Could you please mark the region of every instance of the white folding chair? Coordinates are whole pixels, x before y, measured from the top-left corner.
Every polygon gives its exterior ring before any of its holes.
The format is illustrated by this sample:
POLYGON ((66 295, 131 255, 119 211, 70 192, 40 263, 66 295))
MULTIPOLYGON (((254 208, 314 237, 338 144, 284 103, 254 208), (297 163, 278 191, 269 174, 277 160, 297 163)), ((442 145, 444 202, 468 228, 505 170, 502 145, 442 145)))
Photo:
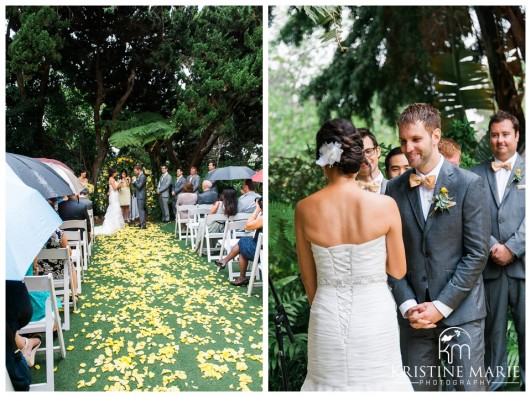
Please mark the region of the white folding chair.
POLYGON ((187 225, 189 221, 190 216, 189 211, 196 208, 196 205, 181 205, 176 207, 176 211, 175 232, 175 236, 181 240, 186 237, 186 235, 183 230, 182 225, 187 225), (188 217, 182 217, 185 213, 188 217))
MULTIPOLYGON (((64 322, 63 327, 64 330, 70 330, 70 311, 69 296, 71 292, 73 295, 74 287, 73 280, 71 275, 73 271, 68 248, 55 248, 53 249, 42 249, 37 256, 38 260, 63 260, 64 264, 63 279, 54 279, 55 295, 63 295, 64 322)), ((73 298, 73 303, 74 311, 77 311, 77 304, 74 296, 73 298)))
POLYGON ((5 377, 6 390, 4 390, 8 392, 15 391, 8 372, 6 367, 6 379, 5 377))
POLYGON ((208 214, 210 210, 209 208, 199 208, 197 207, 189 211, 189 221, 187 225, 187 232, 186 236, 185 245, 187 245, 188 235, 190 235, 192 249, 195 249, 198 243, 197 239, 197 235, 200 224, 201 221, 205 219, 208 214))
POLYGON ((236 244, 240 235, 240 230, 244 229, 245 225, 247 221, 245 220, 230 220, 226 226, 221 245, 220 259, 226 256, 236 244))
POLYGON ((54 391, 54 352, 60 351, 63 360, 66 356, 66 352, 59 313, 57 304, 53 278, 51 274, 43 276, 25 276, 24 281, 28 291, 48 291, 50 295, 45 304, 45 318, 35 322, 31 322, 19 331, 19 335, 45 332, 46 338, 46 346, 37 349, 37 353, 45 352, 46 364, 46 383, 36 384, 30 385, 30 391, 54 391), (54 346, 53 327, 54 322, 56 326, 59 344, 58 346, 54 346))
POLYGON ((82 230, 82 240, 83 262, 83 269, 87 271, 89 258, 88 256, 89 246, 89 238, 87 230, 87 225, 86 220, 68 220, 63 222, 63 223, 59 228, 63 230, 70 229, 75 230, 77 229, 82 230))
POLYGON ((199 254, 202 255, 203 251, 203 242, 206 241, 206 245, 207 261, 209 262, 213 259, 221 259, 221 254, 214 256, 212 252, 217 249, 215 244, 211 243, 211 239, 223 239, 225 229, 229 220, 227 216, 223 214, 208 214, 205 219, 205 226, 204 230, 203 237, 198 236, 201 240, 197 240, 195 244, 199 244, 199 254), (223 223, 223 232, 210 232, 208 226, 215 222, 223 223))
POLYGON ((81 232, 80 230, 67 230, 63 232, 66 236, 66 237, 71 248, 71 259, 74 265, 77 276, 77 287, 78 293, 82 293, 82 288, 81 283, 83 275, 83 256, 81 246, 82 243, 81 232))
POLYGON ((254 285, 258 285, 262 286, 264 284, 260 281, 256 281, 255 280, 260 280, 261 267, 263 258, 263 234, 259 233, 257 240, 256 249, 253 261, 252 262, 252 268, 249 281, 248 290, 248 295, 251 296, 254 285))
POLYGON ((88 211, 90 221, 92 233, 92 237, 90 238, 88 238, 88 257, 90 258, 92 254, 92 250, 95 237, 94 228, 94 220, 93 209, 87 209, 87 213, 88 211))
POLYGON ((240 212, 239 212, 231 219, 235 221, 243 220, 247 220, 251 217, 252 213, 240 212))

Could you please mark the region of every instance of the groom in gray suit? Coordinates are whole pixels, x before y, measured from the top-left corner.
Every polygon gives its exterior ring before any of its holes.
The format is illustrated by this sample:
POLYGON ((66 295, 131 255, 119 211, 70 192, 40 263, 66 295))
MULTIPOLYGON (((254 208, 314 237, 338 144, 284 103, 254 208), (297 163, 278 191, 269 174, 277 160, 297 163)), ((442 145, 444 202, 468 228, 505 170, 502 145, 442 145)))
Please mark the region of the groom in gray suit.
POLYGON ((403 364, 416 391, 437 391, 440 385, 440 377, 449 375, 456 390, 487 390, 484 363, 484 319, 486 315, 484 288, 481 275, 487 261, 490 224, 484 184, 481 178, 470 172, 451 165, 438 151, 437 146, 441 136, 441 122, 438 110, 427 104, 412 104, 405 109, 398 119, 400 146, 412 168, 387 183, 387 194, 396 200, 401 214, 408 273, 403 279, 389 278, 389 284, 399 310, 400 340, 403 364))
MULTIPOLYGON (((518 339, 519 363, 519 369, 525 390, 525 174, 525 161, 516 151, 519 138, 519 120, 511 114, 504 111, 500 111, 491 117, 489 124, 490 145, 494 158, 471 169, 485 180, 488 186, 487 199, 490 207, 491 223, 492 227, 489 246, 490 256, 483 274, 488 308, 485 327, 485 342, 486 346, 485 361, 487 368, 492 369, 489 373, 489 390, 503 390, 506 377, 508 372, 507 363, 506 338, 508 318, 508 307, 510 307, 518 339)), ((510 373, 516 373, 513 368, 510 373)))
POLYGON ((139 213, 139 225, 140 229, 146 229, 146 185, 147 177, 143 172, 142 167, 139 163, 134 166, 134 172, 136 176, 134 176, 132 181, 136 191, 136 197, 139 213))

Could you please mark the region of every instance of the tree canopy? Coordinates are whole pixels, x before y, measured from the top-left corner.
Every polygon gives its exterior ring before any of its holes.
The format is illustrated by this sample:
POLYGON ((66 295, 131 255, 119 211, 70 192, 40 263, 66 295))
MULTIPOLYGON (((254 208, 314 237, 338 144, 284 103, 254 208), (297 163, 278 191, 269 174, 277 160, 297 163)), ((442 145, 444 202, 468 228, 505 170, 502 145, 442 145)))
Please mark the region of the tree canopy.
MULTIPOLYGON (((497 108, 511 112, 520 120, 521 136, 525 135, 525 116, 523 111, 525 44, 525 10, 518 6, 478 7, 452 6, 398 7, 364 6, 360 7, 348 7, 348 17, 352 24, 347 36, 338 46, 333 62, 302 91, 304 98, 314 97, 319 104, 319 115, 322 121, 333 116, 350 118, 354 115, 363 118, 369 126, 373 123, 373 98, 382 110, 384 119, 393 126, 402 107, 413 102, 430 102, 442 111, 444 119, 466 121, 465 109, 485 109, 492 112, 497 108)), ((285 42, 299 43, 316 27, 322 26, 330 32, 324 39, 334 38, 338 20, 334 7, 315 7, 310 14, 307 7, 293 7, 290 19, 280 33, 285 42), (319 23, 315 23, 317 15, 321 17, 319 23)), ((524 145, 524 139, 520 139, 520 150, 524 145)))
POLYGON ((261 167, 262 118, 262 7, 225 7, 121 6, 103 7, 97 6, 13 7, 6 8, 7 77, 6 150, 38 157, 54 157, 70 164, 75 168, 86 167, 92 169, 92 180, 96 179, 105 158, 110 152, 111 145, 126 153, 140 147, 146 150, 154 170, 167 161, 174 168, 201 164, 205 158, 230 162, 246 162, 251 157, 258 157, 261 167))

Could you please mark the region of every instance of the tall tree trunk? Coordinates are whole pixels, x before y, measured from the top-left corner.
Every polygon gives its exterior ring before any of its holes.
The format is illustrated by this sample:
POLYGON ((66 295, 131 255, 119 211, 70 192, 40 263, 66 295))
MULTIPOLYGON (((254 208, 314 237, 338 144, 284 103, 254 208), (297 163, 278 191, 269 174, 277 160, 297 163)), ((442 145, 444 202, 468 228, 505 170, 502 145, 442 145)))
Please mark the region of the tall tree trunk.
MULTIPOLYGON (((95 68, 97 87, 97 94, 93 112, 97 149, 97 153, 93 167, 92 180, 95 186, 101 168, 109 149, 109 139, 113 131, 113 124, 102 129, 100 113, 105 94, 105 88, 103 84, 103 76, 99 61, 99 53, 96 57, 95 68)), ((127 87, 123 95, 117 102, 113 110, 112 117, 112 121, 116 121, 125 103, 131 94, 133 90, 136 73, 133 67, 127 80, 127 87)))
POLYGON ((525 148, 525 116, 522 107, 522 97, 518 92, 513 74, 509 68, 505 54, 505 50, 501 29, 501 24, 496 18, 493 7, 479 6, 475 8, 481 31, 481 43, 488 59, 489 68, 494 88, 496 101, 500 110, 506 111, 512 114, 519 120, 520 126, 520 136, 518 149, 521 153, 525 148))

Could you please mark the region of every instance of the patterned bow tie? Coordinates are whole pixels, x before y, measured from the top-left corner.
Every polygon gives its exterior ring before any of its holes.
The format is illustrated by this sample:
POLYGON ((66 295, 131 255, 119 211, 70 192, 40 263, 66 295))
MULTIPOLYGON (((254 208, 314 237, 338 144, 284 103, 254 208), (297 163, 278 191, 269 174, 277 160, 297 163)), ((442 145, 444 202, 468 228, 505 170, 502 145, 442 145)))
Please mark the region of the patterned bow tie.
POLYGON ((359 180, 356 180, 357 184, 364 190, 370 191, 375 193, 379 192, 381 184, 380 182, 367 182, 359 180))
POLYGON ((492 161, 491 166, 494 172, 496 172, 503 168, 509 171, 511 170, 511 163, 509 162, 507 163, 493 162, 492 161))
POLYGON ((434 189, 436 181, 436 176, 434 175, 429 175, 424 178, 423 178, 418 175, 414 173, 412 173, 409 179, 410 187, 415 187, 420 185, 423 184, 429 189, 434 189))

